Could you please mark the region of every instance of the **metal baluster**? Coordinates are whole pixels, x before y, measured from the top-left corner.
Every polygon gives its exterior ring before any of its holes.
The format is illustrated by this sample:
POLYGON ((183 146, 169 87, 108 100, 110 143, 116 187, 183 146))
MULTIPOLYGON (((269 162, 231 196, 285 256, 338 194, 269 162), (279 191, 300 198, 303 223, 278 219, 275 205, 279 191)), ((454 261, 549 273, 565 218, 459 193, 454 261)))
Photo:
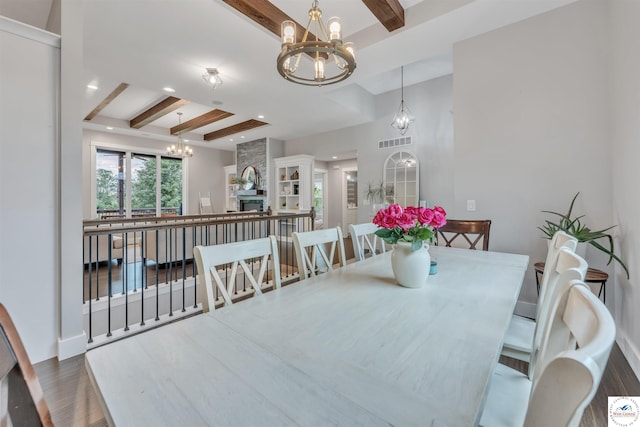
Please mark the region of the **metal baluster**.
POLYGON ((124 233, 124 241, 125 239, 124 245, 122 265, 121 267, 122 275, 121 273, 122 290, 121 294, 124 295, 128 289, 128 266, 126 262, 128 259, 128 233, 124 233))
POLYGON ((144 318, 144 291, 148 286, 148 272, 145 260, 144 254, 145 249, 146 231, 141 231, 141 292, 141 321, 140 325, 143 326, 145 325, 144 318))
POLYGON ((184 226, 182 229, 183 238, 183 242, 182 273, 182 312, 186 311, 185 305, 186 305, 185 297, 186 295, 185 285, 186 269, 186 229, 184 226))
MULTIPOLYGON (((192 269, 194 281, 194 304, 193 309, 197 308, 197 283, 196 264, 195 259, 193 259, 192 264, 192 269)), ((195 244, 197 231, 195 227, 193 229, 193 240, 195 244)), ((199 228, 202 229, 202 227, 199 228)))
POLYGON ((88 343, 93 343, 92 332, 92 294, 91 290, 92 282, 92 261, 91 263, 92 255, 92 236, 89 236, 89 261, 88 265, 89 270, 88 287, 89 297, 88 301, 89 305, 89 338, 88 343))
POLYGON ((159 265, 158 249, 159 235, 159 229, 155 229, 156 237, 156 258, 155 256, 156 262, 155 270, 156 272, 156 315, 155 320, 157 321, 161 320, 159 318, 159 269, 158 271, 159 265))
POLYGON ((111 308, 112 286, 112 263, 110 262, 112 257, 112 235, 110 232, 108 235, 108 258, 109 262, 108 267, 108 314, 107 312, 108 330, 107 337, 110 337, 112 335, 111 330, 111 308))
POLYGON ((134 270, 133 268, 134 281, 133 292, 137 292, 137 269, 138 271, 137 264, 137 256, 136 252, 137 244, 137 232, 134 231, 134 236, 133 234, 134 240, 134 247, 133 262, 134 270))
POLYGON ((166 282, 169 284, 169 317, 173 317, 173 259, 171 253, 171 249, 173 249, 172 238, 173 234, 169 228, 170 243, 169 245, 171 248, 169 252, 169 279, 171 279, 166 282))
POLYGON ((99 279, 100 281, 99 272, 99 243, 98 238, 99 240, 100 235, 96 235, 96 287, 96 301, 99 301, 99 279))

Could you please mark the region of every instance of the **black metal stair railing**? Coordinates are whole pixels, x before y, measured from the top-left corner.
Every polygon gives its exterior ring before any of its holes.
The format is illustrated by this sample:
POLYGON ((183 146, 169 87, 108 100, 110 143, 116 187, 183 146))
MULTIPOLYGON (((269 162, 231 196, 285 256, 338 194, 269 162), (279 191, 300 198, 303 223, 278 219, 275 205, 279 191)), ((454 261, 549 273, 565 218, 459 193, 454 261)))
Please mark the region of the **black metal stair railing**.
MULTIPOLYGON (((193 248, 198 245, 206 246, 255 239, 275 235, 278 242, 280 259, 280 272, 283 285, 298 280, 295 255, 291 239, 291 232, 314 230, 314 210, 304 213, 272 216, 271 212, 245 212, 204 215, 122 218, 83 221, 83 240, 84 278, 83 283, 84 323, 90 348, 164 323, 200 312, 203 289, 198 282, 196 267, 193 257, 193 248)), ((232 298, 241 299, 253 295, 245 278, 236 282, 232 298)), ((216 290, 216 307, 224 302, 216 290)), ((229 268, 224 268, 223 280, 228 280, 229 268)))

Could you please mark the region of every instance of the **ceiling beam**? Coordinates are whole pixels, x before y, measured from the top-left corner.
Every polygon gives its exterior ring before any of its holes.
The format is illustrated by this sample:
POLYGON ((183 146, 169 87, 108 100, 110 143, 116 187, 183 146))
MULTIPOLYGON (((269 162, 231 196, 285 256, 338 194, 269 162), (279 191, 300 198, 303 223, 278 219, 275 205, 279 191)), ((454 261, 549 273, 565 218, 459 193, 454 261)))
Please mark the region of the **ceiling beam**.
POLYGON ((229 127, 205 134, 202 138, 206 141, 210 141, 252 129, 261 126, 268 125, 268 123, 253 119, 248 120, 229 127))
POLYGON ((223 119, 235 115, 232 113, 217 109, 208 112, 195 118, 173 127, 169 130, 172 135, 179 135, 196 129, 210 124, 223 119))
POLYGON ((404 26, 405 25, 404 10, 399 0, 362 0, 363 2, 384 26, 389 32, 391 32, 404 26))
POLYGON ((89 121, 93 119, 97 115, 118 96, 130 85, 127 83, 120 83, 106 98, 87 115, 84 119, 85 121, 89 121))
POLYGON ((189 103, 189 101, 174 97, 169 96, 147 110, 130 120, 129 124, 130 128, 139 129, 147 125, 161 117, 189 103))
MULTIPOLYGON (((293 21, 296 26, 296 40, 303 40, 306 27, 295 21, 285 13, 267 0, 223 0, 223 2, 232 7, 274 34, 281 39, 281 23, 286 20, 293 21)), ((316 37, 312 32, 308 32, 307 41, 315 41, 316 37)))

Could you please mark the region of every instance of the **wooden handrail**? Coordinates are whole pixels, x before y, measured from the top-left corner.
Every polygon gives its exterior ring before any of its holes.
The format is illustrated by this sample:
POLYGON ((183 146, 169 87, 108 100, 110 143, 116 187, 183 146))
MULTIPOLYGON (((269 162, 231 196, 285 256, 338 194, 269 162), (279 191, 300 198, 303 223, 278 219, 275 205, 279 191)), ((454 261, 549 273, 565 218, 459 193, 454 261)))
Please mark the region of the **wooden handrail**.
POLYGON ((312 229, 316 211, 312 208, 309 212, 294 214, 284 214, 272 215, 270 210, 266 212, 244 212, 221 214, 196 215, 165 217, 131 218, 115 220, 87 220, 83 221, 83 235, 87 236, 111 234, 115 232, 119 233, 152 230, 173 229, 197 226, 202 226, 236 224, 249 222, 293 219, 310 217, 312 221, 312 229), (143 223, 145 224, 127 225, 132 223, 143 223), (111 225, 111 227, 105 227, 105 225, 111 225))

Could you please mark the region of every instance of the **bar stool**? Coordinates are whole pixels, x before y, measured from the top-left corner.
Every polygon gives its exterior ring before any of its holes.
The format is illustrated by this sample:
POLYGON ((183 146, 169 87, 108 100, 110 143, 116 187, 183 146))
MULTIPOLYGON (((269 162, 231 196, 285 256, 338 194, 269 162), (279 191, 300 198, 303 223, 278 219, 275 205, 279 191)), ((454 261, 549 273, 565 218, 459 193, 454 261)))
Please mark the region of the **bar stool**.
MULTIPOLYGON (((585 278, 584 282, 588 284, 594 283, 595 284, 600 284, 600 288, 598 293, 598 297, 602 296, 603 302, 606 303, 606 283, 608 279, 608 275, 606 272, 593 268, 588 268, 585 278)), ((539 295, 540 289, 540 284, 539 279, 540 275, 544 273, 545 262, 538 262, 534 264, 534 268, 536 276, 536 281, 537 291, 539 295)))

